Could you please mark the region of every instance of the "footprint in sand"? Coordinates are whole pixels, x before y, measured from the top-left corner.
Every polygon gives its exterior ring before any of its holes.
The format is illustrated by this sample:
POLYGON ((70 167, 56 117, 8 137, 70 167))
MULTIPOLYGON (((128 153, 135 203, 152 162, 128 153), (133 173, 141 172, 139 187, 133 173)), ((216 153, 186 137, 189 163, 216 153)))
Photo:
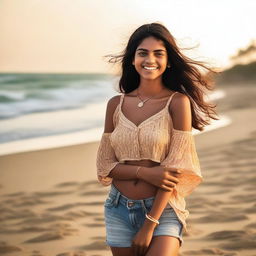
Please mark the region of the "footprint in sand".
POLYGON ((22 248, 20 247, 8 244, 6 242, 2 241, 0 241, 0 253, 5 254, 3 253, 8 253, 22 251, 22 248))
POLYGON ((55 256, 86 256, 87 254, 86 253, 81 251, 82 252, 67 252, 58 254, 55 256))
POLYGON ((210 249, 192 250, 186 251, 181 254, 181 256, 206 256, 210 255, 227 256, 238 256, 238 254, 236 252, 224 251, 218 248, 210 248, 210 249))
POLYGON ((105 241, 101 240, 103 241, 100 240, 98 241, 96 241, 84 246, 80 247, 81 250, 109 250, 109 248, 106 244, 105 241))
POLYGON ((76 229, 63 228, 62 230, 54 231, 45 233, 36 237, 25 241, 24 243, 34 243, 45 242, 54 240, 58 240, 63 239, 67 236, 77 235, 78 234, 78 230, 76 229))
POLYGON ((256 229, 256 222, 253 222, 249 224, 244 227, 244 229, 256 229))
POLYGON ((196 223, 211 223, 218 222, 216 223, 223 222, 231 222, 245 220, 249 218, 246 215, 237 213, 233 213, 232 217, 230 214, 231 213, 226 213, 212 212, 212 213, 207 215, 203 217, 193 219, 193 222, 196 223))
POLYGON ((106 225, 103 223, 91 223, 89 224, 84 224, 84 226, 89 227, 103 227, 106 225))
POLYGON ((70 181, 71 182, 66 182, 60 183, 54 186, 58 188, 62 188, 65 187, 63 188, 70 187, 75 187, 81 184, 79 182, 75 182, 74 180, 74 182, 70 181))
POLYGON ((0 207, 0 221, 4 221, 17 219, 32 218, 36 218, 37 215, 31 210, 30 209, 18 210, 11 209, 6 207, 2 207, 1 209, 0 207))
POLYGON ((226 243, 222 243, 219 245, 221 248, 229 250, 254 249, 256 248, 256 232, 254 232, 250 230, 226 230, 222 231, 214 232, 205 237, 206 239, 215 240, 222 240, 220 241, 226 240, 226 243))

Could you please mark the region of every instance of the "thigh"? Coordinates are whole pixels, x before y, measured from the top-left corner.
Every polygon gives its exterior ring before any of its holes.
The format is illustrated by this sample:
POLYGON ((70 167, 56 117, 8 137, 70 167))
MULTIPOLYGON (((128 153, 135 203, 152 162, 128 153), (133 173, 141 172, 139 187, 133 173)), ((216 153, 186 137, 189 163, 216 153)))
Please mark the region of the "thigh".
POLYGON ((180 242, 178 238, 170 236, 157 236, 153 237, 148 250, 146 254, 146 256, 177 256, 180 246, 180 242))
POLYGON ((112 252, 112 255, 115 256, 134 256, 133 253, 133 251, 131 247, 124 248, 123 246, 123 248, 115 247, 110 247, 112 252))

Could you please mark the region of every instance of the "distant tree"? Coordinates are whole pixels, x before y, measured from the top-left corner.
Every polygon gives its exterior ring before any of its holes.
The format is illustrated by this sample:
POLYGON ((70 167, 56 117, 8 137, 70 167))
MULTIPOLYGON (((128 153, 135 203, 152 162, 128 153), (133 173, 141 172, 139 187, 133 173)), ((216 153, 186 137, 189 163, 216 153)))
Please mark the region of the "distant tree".
POLYGON ((240 59, 241 58, 249 56, 256 53, 256 40, 252 40, 248 47, 245 49, 239 49, 236 55, 232 56, 231 55, 231 60, 234 60, 235 61, 240 59))

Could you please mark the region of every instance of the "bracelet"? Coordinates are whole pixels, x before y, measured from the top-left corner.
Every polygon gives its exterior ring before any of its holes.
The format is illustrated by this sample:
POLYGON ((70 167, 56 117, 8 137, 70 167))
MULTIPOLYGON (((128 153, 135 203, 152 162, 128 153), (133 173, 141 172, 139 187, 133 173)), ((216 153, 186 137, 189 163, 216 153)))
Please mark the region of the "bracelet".
POLYGON ((136 172, 136 176, 139 180, 139 178, 138 174, 139 170, 142 166, 138 166, 136 172))
POLYGON ((159 225, 159 221, 154 218, 151 216, 147 214, 145 214, 146 218, 155 223, 158 225, 159 225))

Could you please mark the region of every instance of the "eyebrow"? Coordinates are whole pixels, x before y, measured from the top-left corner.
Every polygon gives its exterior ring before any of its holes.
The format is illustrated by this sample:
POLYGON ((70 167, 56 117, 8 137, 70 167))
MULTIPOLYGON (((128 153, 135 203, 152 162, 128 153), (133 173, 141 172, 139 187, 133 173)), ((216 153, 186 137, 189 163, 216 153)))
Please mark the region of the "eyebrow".
MULTIPOLYGON (((156 49, 158 50, 154 50, 154 52, 166 52, 166 50, 162 49, 156 49)), ((143 48, 140 48, 135 51, 143 51, 148 52, 148 50, 143 48)))

